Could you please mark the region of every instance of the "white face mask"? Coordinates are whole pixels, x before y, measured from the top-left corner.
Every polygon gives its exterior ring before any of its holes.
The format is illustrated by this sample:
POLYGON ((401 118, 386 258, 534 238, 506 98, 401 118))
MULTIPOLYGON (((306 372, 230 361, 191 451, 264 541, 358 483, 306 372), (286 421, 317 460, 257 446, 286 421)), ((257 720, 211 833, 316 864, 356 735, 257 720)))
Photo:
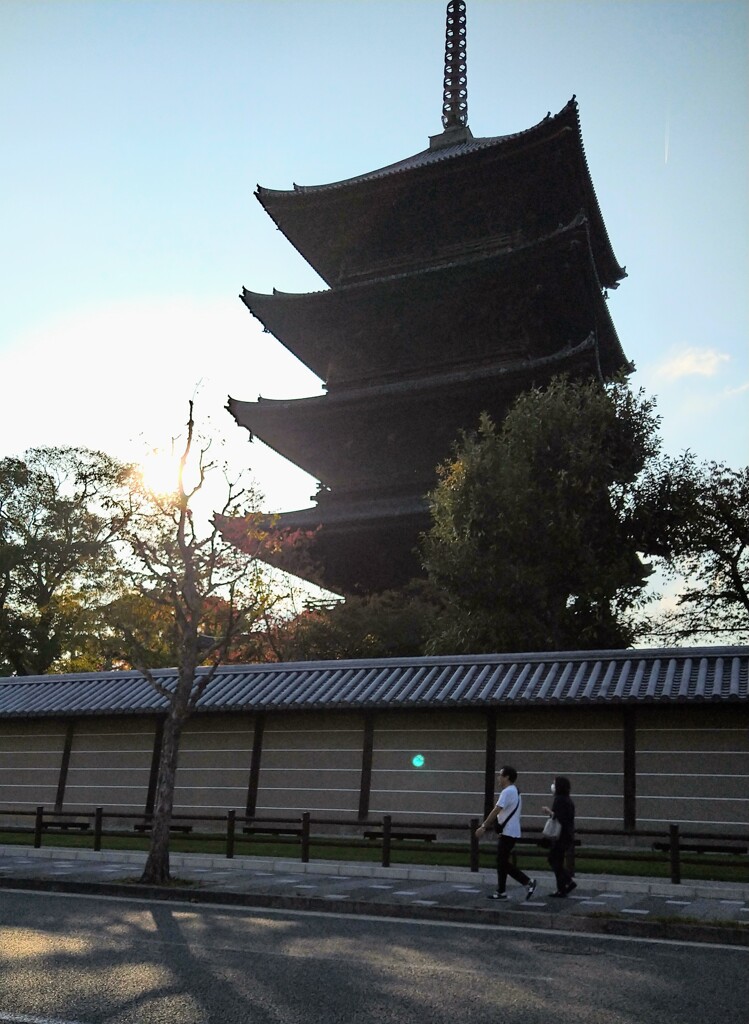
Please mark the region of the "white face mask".
POLYGON ((550 788, 552 793, 555 793, 555 785, 556 784, 552 783, 550 788))

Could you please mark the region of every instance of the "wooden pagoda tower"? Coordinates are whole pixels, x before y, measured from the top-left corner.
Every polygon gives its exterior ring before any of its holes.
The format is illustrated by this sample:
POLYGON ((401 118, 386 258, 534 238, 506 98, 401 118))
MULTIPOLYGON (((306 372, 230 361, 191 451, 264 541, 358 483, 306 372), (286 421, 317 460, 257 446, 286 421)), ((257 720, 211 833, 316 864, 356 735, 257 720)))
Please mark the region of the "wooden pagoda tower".
POLYGON ((415 546, 429 519, 425 495, 436 484, 436 466, 446 458, 461 428, 474 429, 483 410, 500 422, 517 394, 558 374, 605 379, 629 367, 609 314, 606 295, 626 274, 614 256, 587 167, 575 97, 557 114, 518 134, 474 139, 467 122, 464 2, 448 3, 442 132, 430 139, 428 149, 381 169, 330 184, 280 191, 259 187, 256 196, 280 230, 326 282, 328 290, 304 294, 242 292, 241 298, 255 318, 326 383, 326 395, 290 400, 229 401, 228 407, 239 425, 321 481, 313 507, 281 514, 277 530, 315 530, 311 553, 321 569, 316 581, 339 593, 368 592, 399 585, 421 572, 415 546))

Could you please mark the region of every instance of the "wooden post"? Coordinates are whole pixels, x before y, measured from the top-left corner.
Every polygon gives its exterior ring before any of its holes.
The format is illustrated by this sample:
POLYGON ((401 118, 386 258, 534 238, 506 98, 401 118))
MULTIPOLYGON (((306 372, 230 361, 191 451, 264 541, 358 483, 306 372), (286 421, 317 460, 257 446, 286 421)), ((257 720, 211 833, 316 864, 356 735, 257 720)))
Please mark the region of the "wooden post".
POLYGON ((61 812, 63 805, 74 735, 75 725, 75 721, 70 721, 67 725, 61 762, 58 780, 57 792, 55 802, 55 812, 61 812))
POLYGON ((94 851, 98 852, 101 851, 102 845, 103 817, 103 808, 100 807, 95 808, 94 829, 94 851))
POLYGON ((44 810, 44 806, 37 806, 35 818, 34 843, 34 848, 37 849, 41 848, 42 842, 43 818, 44 810))
POLYGON ((262 754, 265 719, 265 712, 258 712, 255 717, 249 780, 245 814, 249 818, 254 818, 256 812, 260 770, 262 754))
POLYGON ((364 726, 360 783, 360 789, 358 817, 361 822, 368 818, 370 800, 374 736, 374 716, 371 711, 364 714, 364 726))
POLYGON ((227 826, 226 849, 226 857, 231 860, 234 856, 235 835, 236 819, 236 811, 232 809, 227 812, 227 826))
POLYGON ((384 815, 383 820, 382 856, 382 867, 390 867, 391 849, 391 827, 392 819, 390 815, 384 815))
POLYGON ((496 748, 497 713, 494 708, 486 711, 486 737, 484 783, 484 806, 483 813, 485 819, 495 805, 496 748))
POLYGON ((676 823, 669 826, 669 838, 670 842, 669 846, 671 869, 671 880, 672 884, 681 884, 680 857, 679 827, 676 823))
POLYGON ((164 729, 164 717, 158 717, 155 723, 154 741, 149 776, 149 780, 144 813, 146 824, 152 820, 155 803, 155 799, 164 729))
POLYGON ((469 823, 470 835, 470 868, 471 872, 479 872, 479 841, 475 834, 480 825, 480 820, 477 818, 472 818, 469 823))
POLYGON ((301 854, 301 859, 303 863, 309 863, 310 839, 310 812, 304 812, 302 816, 301 854))
POLYGON ((625 832, 633 833, 636 828, 636 729, 637 717, 636 708, 626 706, 623 711, 623 825, 625 832))

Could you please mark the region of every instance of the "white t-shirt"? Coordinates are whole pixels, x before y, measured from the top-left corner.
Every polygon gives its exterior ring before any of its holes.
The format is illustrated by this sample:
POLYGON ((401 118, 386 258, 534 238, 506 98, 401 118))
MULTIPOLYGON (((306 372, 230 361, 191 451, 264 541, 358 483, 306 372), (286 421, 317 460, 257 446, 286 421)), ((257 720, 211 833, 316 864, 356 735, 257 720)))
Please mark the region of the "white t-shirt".
POLYGON ((499 810, 497 819, 500 826, 510 818, 506 826, 502 830, 502 834, 516 838, 521 838, 521 829, 522 799, 515 785, 511 784, 505 787, 501 792, 497 801, 497 806, 499 810), (515 807, 519 804, 517 811, 513 814, 515 807))

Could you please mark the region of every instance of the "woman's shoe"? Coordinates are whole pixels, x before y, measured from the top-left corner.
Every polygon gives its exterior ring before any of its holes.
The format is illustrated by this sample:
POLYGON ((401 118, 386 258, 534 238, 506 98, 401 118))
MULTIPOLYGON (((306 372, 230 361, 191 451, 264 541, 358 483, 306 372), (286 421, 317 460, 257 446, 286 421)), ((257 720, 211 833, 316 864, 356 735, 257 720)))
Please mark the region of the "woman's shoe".
POLYGON ((572 881, 564 888, 564 895, 568 894, 578 887, 577 886, 576 882, 572 881))

